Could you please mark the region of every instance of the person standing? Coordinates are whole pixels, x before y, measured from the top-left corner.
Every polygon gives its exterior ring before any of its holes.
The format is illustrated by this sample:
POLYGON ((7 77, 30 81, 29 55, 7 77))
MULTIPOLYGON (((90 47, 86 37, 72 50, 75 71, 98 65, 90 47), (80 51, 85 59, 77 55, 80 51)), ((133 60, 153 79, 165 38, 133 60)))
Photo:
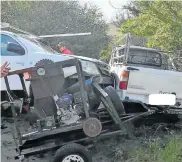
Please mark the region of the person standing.
POLYGON ((65 47, 65 44, 61 42, 61 43, 58 44, 58 50, 61 51, 59 52, 63 54, 72 55, 72 53, 69 49, 65 47))

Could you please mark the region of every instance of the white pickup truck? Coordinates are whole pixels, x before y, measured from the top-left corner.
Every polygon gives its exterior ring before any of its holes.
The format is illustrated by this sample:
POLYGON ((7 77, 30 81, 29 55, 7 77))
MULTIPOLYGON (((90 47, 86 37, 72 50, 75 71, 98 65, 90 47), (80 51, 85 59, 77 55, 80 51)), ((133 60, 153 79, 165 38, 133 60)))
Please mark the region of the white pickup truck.
POLYGON ((116 86, 117 91, 119 95, 122 100, 133 100, 140 101, 147 104, 149 103, 149 94, 168 93, 172 93, 176 95, 176 100, 177 102, 175 106, 178 108, 182 108, 182 72, 175 71, 170 68, 168 60, 167 55, 164 54, 154 49, 137 46, 132 46, 122 45, 124 46, 119 46, 115 48, 111 57, 110 64, 112 72, 116 74, 117 79, 116 86))

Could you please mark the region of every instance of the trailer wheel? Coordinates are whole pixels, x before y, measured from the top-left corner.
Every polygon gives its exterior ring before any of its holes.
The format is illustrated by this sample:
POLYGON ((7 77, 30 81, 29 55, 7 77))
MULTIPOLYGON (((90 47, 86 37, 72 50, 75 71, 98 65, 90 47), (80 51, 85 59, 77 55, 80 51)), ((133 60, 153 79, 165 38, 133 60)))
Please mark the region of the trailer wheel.
POLYGON ((111 100, 114 106, 119 114, 125 114, 125 110, 124 106, 119 97, 115 89, 113 88, 115 87, 109 86, 104 89, 106 93, 107 93, 111 100))
POLYGON ((56 153, 54 159, 53 157, 53 162, 92 162, 92 157, 89 152, 89 151, 86 150, 84 146, 80 145, 81 144, 71 143, 73 144, 68 144, 60 148, 56 153))

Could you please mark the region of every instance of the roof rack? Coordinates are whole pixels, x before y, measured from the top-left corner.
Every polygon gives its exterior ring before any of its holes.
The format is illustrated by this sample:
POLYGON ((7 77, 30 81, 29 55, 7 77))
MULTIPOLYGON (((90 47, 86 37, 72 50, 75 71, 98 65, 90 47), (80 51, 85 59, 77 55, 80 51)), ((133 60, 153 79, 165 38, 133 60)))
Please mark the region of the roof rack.
POLYGON ((74 33, 60 34, 46 35, 42 35, 38 36, 28 32, 20 29, 13 26, 8 23, 3 23, 3 21, 0 25, 1 28, 6 29, 4 28, 9 28, 17 31, 21 33, 27 34, 28 35, 32 38, 39 39, 45 38, 56 37, 63 37, 78 36, 82 36, 91 35, 91 32, 83 33, 74 33))

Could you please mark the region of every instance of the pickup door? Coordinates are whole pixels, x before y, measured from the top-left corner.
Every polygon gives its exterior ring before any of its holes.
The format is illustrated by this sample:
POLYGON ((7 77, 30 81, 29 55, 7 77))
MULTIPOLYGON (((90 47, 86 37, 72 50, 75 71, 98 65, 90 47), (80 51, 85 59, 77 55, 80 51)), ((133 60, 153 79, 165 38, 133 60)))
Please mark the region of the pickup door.
POLYGON ((177 97, 178 101, 182 103, 182 73, 180 72, 165 70, 140 67, 127 67, 127 68, 129 71, 129 78, 127 90, 126 95, 127 96, 130 98, 135 99, 148 103, 148 98, 149 94, 156 93, 175 93, 177 97))
MULTIPOLYGON (((7 62, 11 64, 8 66, 10 66, 12 70, 22 69, 26 66, 27 62, 27 53, 26 49, 18 40, 13 38, 10 36, 5 34, 1 34, 1 66, 5 61, 9 61, 7 62), (16 48, 18 52, 11 52, 12 48, 14 49, 16 48), (9 47, 9 51, 8 49, 9 47)), ((16 75, 12 76, 9 76, 8 78, 9 80, 13 80, 13 82, 10 82, 10 88, 18 90, 18 89, 22 89, 22 85, 21 85, 19 77, 16 75)), ((6 88, 5 83, 3 78, 1 78, 1 90, 6 90, 6 88)))

